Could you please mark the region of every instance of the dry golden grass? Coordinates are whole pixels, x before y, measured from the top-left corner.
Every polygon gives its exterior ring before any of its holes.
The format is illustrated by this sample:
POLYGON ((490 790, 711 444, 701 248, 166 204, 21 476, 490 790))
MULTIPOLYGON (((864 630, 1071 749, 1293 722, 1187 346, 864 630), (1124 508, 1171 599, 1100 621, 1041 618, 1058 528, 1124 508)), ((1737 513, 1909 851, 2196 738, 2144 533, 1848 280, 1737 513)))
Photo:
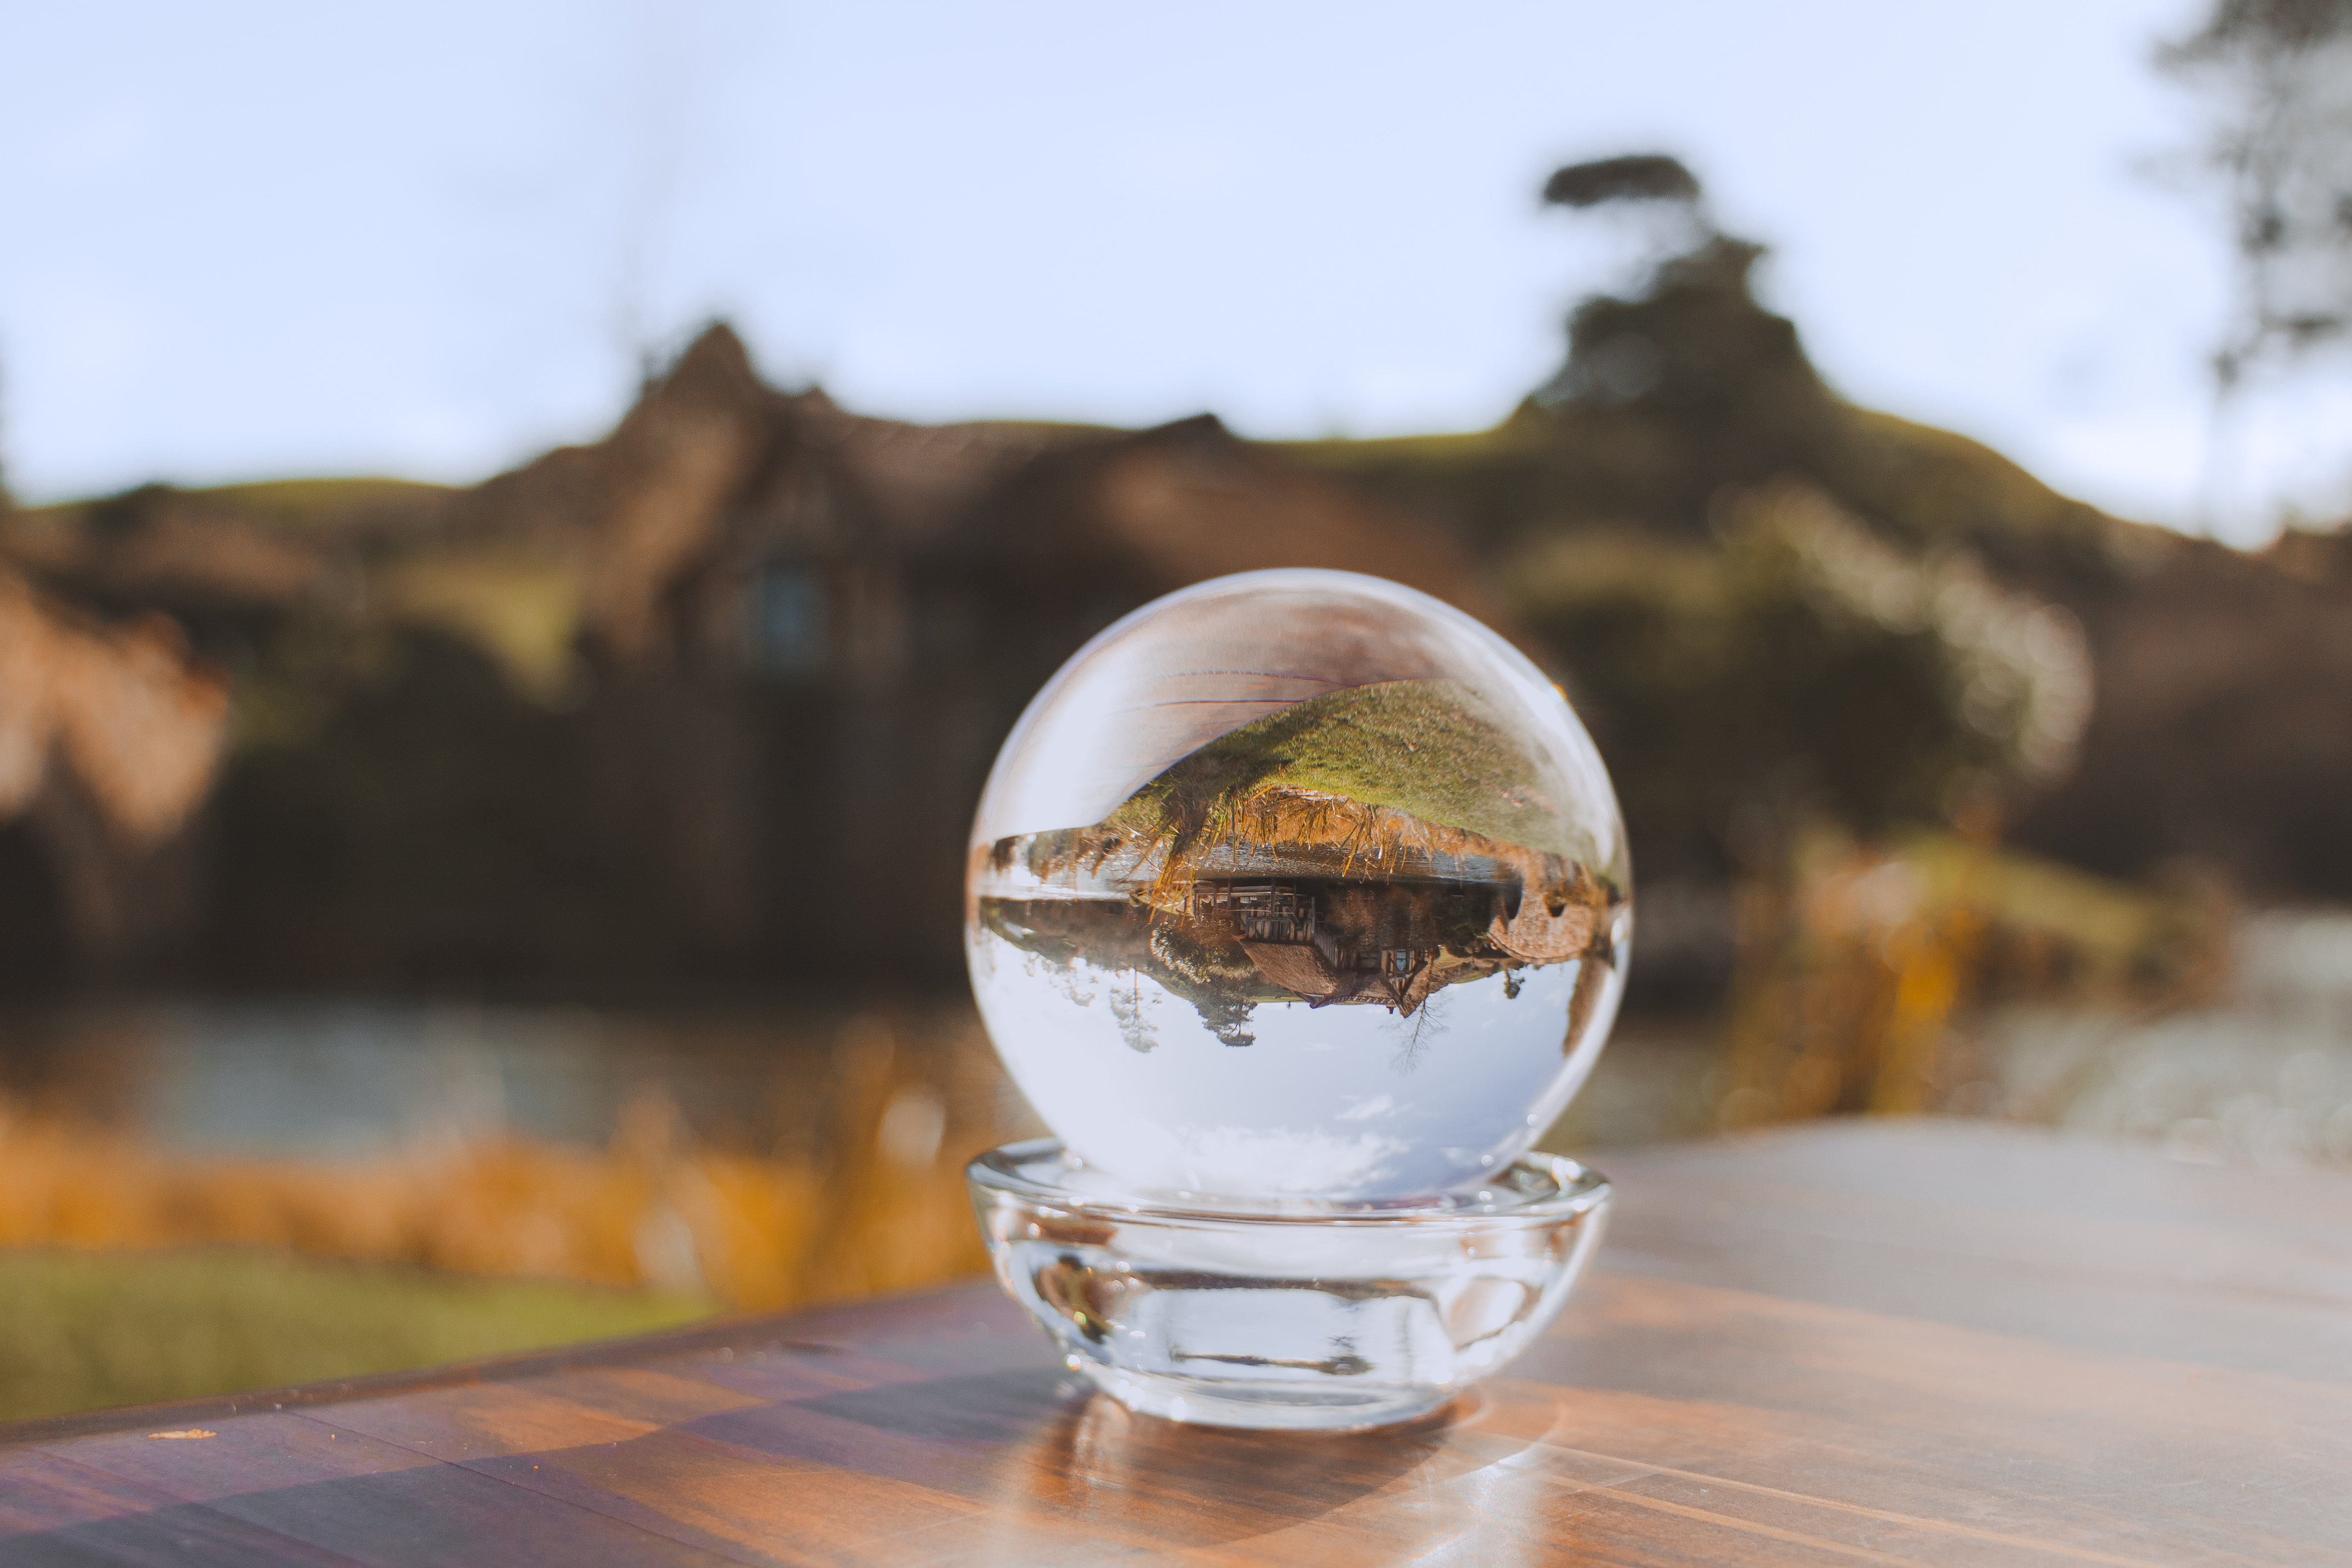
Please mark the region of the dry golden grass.
POLYGON ((1021 1130, 1001 1124, 996 1068, 974 1041, 937 1042, 919 1051, 895 1044, 884 1022, 853 1020, 822 1089, 830 1099, 824 1136, 807 1152, 763 1155, 694 1147, 667 1101, 645 1096, 631 1103, 606 1149, 557 1146, 518 1139, 432 1144, 373 1161, 206 1160, 158 1150, 131 1137, 56 1116, 15 1112, 0 1122, 0 1247, 140 1249, 226 1244, 356 1261, 406 1264, 478 1276, 549 1279, 705 1294, 736 1310, 759 1310, 930 1283, 985 1269, 987 1260, 969 1209, 961 1167, 976 1152, 1021 1130))
POLYGON ((1742 890, 1738 966, 1727 1011, 1726 1092, 1717 1111, 1719 1125, 1733 1127, 1847 1112, 1911 1114, 1956 1109, 1956 1091, 1984 1079, 1989 1066, 1973 1058, 1969 1017, 1990 1003, 2021 1000, 2063 1003, 2116 1013, 2157 1012, 2209 997, 2225 970, 2222 911, 2208 898, 2120 886, 1955 835, 1927 834, 1872 847, 1824 832, 1800 846, 1782 876, 1755 879, 1742 890))

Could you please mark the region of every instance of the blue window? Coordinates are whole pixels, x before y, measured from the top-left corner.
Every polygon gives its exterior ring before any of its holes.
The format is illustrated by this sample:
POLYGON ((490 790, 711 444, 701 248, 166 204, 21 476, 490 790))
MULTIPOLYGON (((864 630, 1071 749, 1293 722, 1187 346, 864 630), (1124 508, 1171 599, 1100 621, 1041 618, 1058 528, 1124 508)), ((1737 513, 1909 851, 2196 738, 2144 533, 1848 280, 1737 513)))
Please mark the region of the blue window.
POLYGON ((750 605, 752 663, 761 673, 786 678, 804 677, 823 672, 829 662, 829 606, 823 574, 807 565, 776 565, 762 568, 754 580, 750 605))

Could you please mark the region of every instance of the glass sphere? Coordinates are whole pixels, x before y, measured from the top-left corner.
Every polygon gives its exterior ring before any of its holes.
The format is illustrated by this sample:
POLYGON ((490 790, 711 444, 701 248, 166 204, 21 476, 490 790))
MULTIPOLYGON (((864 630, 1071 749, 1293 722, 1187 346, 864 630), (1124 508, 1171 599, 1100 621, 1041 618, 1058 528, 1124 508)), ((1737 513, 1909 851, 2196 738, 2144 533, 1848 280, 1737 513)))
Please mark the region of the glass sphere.
POLYGON ((1198 584, 1145 605, 1093 639, 1033 700, 998 756, 974 821, 967 887, 967 953, 979 1007, 1003 1061, 1032 1105, 1076 1157, 1132 1187, 1198 1197, 1368 1199, 1441 1193, 1508 1166, 1567 1105, 1597 1058, 1622 993, 1631 925, 1629 869, 1618 804, 1598 753, 1564 698, 1520 653, 1475 620, 1423 594, 1367 575, 1305 570, 1249 573, 1198 584))

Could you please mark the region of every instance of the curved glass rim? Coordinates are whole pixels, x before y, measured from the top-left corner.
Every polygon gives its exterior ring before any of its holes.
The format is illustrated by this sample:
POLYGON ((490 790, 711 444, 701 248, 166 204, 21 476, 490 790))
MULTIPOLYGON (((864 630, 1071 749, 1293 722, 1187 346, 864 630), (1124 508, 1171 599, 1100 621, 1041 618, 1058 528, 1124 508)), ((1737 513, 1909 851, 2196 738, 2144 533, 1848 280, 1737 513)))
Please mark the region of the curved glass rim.
POLYGON ((1425 1224, 1436 1219, 1554 1221, 1596 1209, 1611 1197, 1612 1186, 1601 1173, 1566 1156, 1530 1153, 1520 1156, 1486 1184, 1410 1197, 1354 1200, 1232 1197, 1213 1194, 1120 1188, 1108 1175, 1076 1162, 1059 1139, 1046 1137, 1008 1143, 979 1155, 966 1168, 972 1184, 1058 1208, 1129 1219, 1146 1215, 1160 1218, 1296 1225, 1425 1224), (1030 1173, 1050 1161, 1062 1172, 1092 1177, 1091 1191, 1030 1173))

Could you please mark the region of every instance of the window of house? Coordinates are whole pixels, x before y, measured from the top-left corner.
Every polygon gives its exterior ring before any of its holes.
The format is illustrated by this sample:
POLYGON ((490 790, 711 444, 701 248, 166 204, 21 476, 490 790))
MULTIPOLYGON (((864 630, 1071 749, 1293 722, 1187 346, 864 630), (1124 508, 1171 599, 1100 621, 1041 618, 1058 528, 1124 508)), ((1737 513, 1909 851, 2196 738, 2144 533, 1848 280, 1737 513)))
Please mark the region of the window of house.
POLYGON ((774 563, 761 569, 755 577, 750 600, 751 663, 762 673, 782 678, 801 678, 821 673, 829 663, 829 604, 823 574, 816 568, 802 563, 774 563))

